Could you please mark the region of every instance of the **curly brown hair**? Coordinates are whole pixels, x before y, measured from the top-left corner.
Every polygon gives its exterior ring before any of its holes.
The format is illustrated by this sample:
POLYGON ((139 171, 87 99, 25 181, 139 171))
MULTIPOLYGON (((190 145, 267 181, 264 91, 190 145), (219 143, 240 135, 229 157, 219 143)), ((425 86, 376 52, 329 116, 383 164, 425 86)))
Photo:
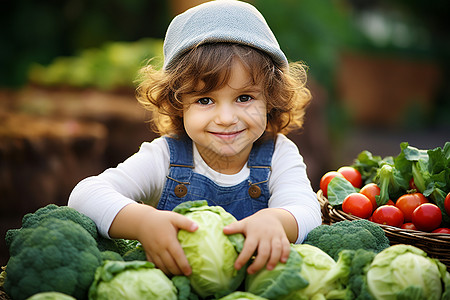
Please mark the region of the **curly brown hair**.
POLYGON ((286 134, 291 131, 302 127, 305 110, 311 99, 311 94, 306 85, 306 68, 301 62, 290 63, 288 68, 279 68, 268 55, 261 51, 248 46, 232 43, 211 43, 198 46, 183 55, 174 66, 166 70, 159 70, 149 64, 140 71, 141 79, 137 91, 137 100, 152 113, 150 122, 153 130, 160 135, 174 135, 181 136, 186 134, 183 124, 183 96, 194 92, 206 93, 221 87, 227 83, 230 73, 233 59, 239 59, 247 70, 255 83, 262 83, 264 99, 267 103, 267 120, 266 132, 273 136, 280 132, 286 134), (198 91, 201 82, 202 90, 198 91))

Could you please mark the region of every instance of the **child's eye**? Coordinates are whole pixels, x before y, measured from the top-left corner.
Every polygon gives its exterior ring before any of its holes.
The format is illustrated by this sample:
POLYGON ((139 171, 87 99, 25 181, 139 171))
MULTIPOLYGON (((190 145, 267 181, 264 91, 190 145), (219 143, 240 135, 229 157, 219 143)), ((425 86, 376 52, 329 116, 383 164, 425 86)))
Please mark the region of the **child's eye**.
POLYGON ((199 99, 195 102, 202 105, 207 105, 212 103, 212 100, 209 98, 202 98, 200 99, 199 99))
POLYGON ((253 99, 252 96, 246 95, 240 95, 237 100, 239 101, 237 102, 245 102, 249 101, 253 99))

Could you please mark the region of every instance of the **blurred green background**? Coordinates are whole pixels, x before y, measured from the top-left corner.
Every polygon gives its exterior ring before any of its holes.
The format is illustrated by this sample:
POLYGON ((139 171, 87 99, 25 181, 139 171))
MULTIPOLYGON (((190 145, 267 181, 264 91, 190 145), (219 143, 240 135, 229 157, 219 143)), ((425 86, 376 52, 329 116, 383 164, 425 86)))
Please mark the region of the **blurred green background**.
MULTIPOLYGON (((0 227, 0 265, 6 264, 7 254, 3 241, 5 230, 19 226, 22 215, 49 203, 66 204, 70 191, 79 180, 115 165, 136 152, 141 142, 155 138, 145 122, 147 116, 134 99, 135 81, 138 69, 146 63, 160 64, 163 38, 168 24, 174 15, 203 1, 107 0, 5 0, 0 11, 0 227)), ((444 145, 450 135, 450 23, 447 17, 450 5, 446 0, 425 1, 420 0, 249 0, 262 12, 290 61, 302 60, 308 67, 309 83, 314 99, 308 110, 303 131, 290 134, 304 156, 313 187, 317 191, 320 178, 325 172, 350 163, 364 149, 382 156, 398 154, 400 142, 406 141, 419 148, 432 148, 444 145)))

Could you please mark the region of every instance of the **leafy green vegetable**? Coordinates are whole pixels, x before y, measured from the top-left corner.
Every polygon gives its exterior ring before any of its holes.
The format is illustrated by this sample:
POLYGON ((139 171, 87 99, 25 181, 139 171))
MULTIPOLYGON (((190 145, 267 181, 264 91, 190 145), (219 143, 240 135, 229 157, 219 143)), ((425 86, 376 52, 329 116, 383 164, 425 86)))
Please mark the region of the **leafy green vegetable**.
POLYGON ((189 277, 191 285, 196 293, 203 298, 213 295, 219 297, 235 291, 244 279, 246 272, 245 266, 238 271, 234 267, 234 263, 243 246, 244 238, 243 234, 224 235, 223 228, 227 225, 237 220, 232 215, 219 206, 208 206, 206 201, 188 201, 174 208, 174 211, 182 214, 196 222, 199 228, 194 232, 190 232, 183 230, 178 231, 178 238, 186 256, 192 269, 192 273, 189 277))
POLYGON ((418 191, 434 203, 441 209, 443 222, 442 226, 450 226, 450 216, 446 213, 444 203, 445 197, 450 190, 450 142, 446 142, 443 148, 437 147, 433 149, 420 149, 410 146, 407 142, 400 143, 401 152, 395 157, 389 156, 382 159, 378 156, 373 156, 369 151, 365 150, 360 153, 352 166, 356 168, 362 174, 362 178, 365 183, 375 182, 381 189, 380 194, 377 198, 378 205, 384 204, 390 199, 394 201, 400 196, 408 192, 410 179, 413 179, 418 191))
POLYGON ((398 165, 405 177, 412 177, 417 188, 422 194, 430 199, 441 209, 444 222, 450 225, 450 217, 446 212, 444 206, 445 197, 450 190, 450 142, 447 142, 443 148, 438 147, 434 149, 425 150, 421 150, 411 146, 407 143, 401 143, 402 152, 396 159, 396 165, 398 165))
POLYGON ((230 293, 230 294, 219 299, 217 300, 267 300, 267 298, 264 298, 253 294, 248 292, 238 291, 237 291, 230 293))
POLYGON ((443 287, 448 279, 448 273, 444 264, 435 259, 429 258, 425 252, 418 248, 411 245, 398 244, 388 248, 376 255, 367 272, 367 281, 370 292, 376 299, 440 299, 443 294, 443 287))
POLYGON ((309 283, 300 273, 303 263, 301 255, 291 245, 291 249, 287 263, 278 263, 273 270, 262 269, 254 274, 248 274, 245 281, 245 290, 253 294, 269 299, 277 299, 282 296, 286 295, 293 291, 306 287, 309 283))
POLYGON ((107 300, 116 299, 127 299, 131 300, 138 299, 152 299, 177 300, 177 289, 171 280, 159 269, 155 268, 153 264, 149 262, 139 261, 132 261, 128 262, 122 261, 106 261, 96 270, 94 280, 89 290, 89 300, 103 299, 107 300))
POLYGON ((178 300, 198 300, 198 296, 192 291, 190 284, 190 280, 185 276, 177 275, 179 276, 173 276, 171 279, 178 291, 178 300))
POLYGON ((399 170, 393 165, 385 164, 378 169, 376 177, 374 178, 374 182, 379 186, 380 190, 380 195, 376 196, 377 205, 380 206, 386 204, 390 199, 394 201, 399 197, 405 193, 409 186, 409 181, 404 178, 399 170))
POLYGON ((309 285, 304 288, 298 288, 280 299, 284 300, 319 299, 344 299, 346 294, 346 281, 348 277, 350 268, 351 256, 345 255, 340 255, 337 262, 330 256, 319 248, 306 244, 293 245, 294 251, 298 252, 302 258, 302 263, 301 268, 296 272, 300 272, 301 276, 309 282, 309 285))
POLYGON ((374 179, 377 174, 377 170, 385 163, 391 161, 392 163, 392 157, 388 157, 383 159, 379 156, 375 156, 370 152, 365 150, 359 153, 352 166, 358 170, 361 174, 364 185, 369 183, 374 182, 374 179))
POLYGON ((59 292, 40 292, 42 293, 38 293, 26 299, 29 300, 77 300, 73 297, 59 292))
POLYGON ((9 248, 10 256, 6 269, 6 279, 4 285, 5 291, 14 299, 25 299, 39 292, 54 291, 70 295, 78 299, 85 299, 90 285, 94 277, 95 271, 102 261, 101 254, 93 237, 78 224, 72 221, 53 218, 48 218, 35 227, 31 228, 21 228, 14 238, 9 248))
POLYGON ((345 249, 354 250, 363 249, 373 251, 377 253, 390 246, 389 241, 381 227, 375 223, 364 219, 359 220, 349 221, 347 220, 334 223, 331 225, 320 225, 309 232, 304 242, 304 243, 318 247, 324 251, 333 258, 337 260, 340 251, 345 249))
POLYGON ((349 194, 357 192, 357 191, 349 181, 344 178, 337 176, 332 179, 328 185, 327 192, 328 200, 331 205, 335 207, 338 206, 342 205, 342 204, 344 200, 349 194))

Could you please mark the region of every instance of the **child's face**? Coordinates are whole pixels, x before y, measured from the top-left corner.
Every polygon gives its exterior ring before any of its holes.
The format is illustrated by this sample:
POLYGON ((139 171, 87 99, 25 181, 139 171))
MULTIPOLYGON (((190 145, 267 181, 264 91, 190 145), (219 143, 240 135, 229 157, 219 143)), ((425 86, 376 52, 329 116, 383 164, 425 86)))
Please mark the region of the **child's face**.
POLYGON ((259 84, 252 84, 252 78, 248 72, 238 60, 233 60, 230 76, 228 81, 224 86, 203 95, 191 94, 183 96, 183 101, 185 105, 183 116, 185 130, 196 145, 202 157, 209 166, 217 171, 224 173, 228 170, 218 170, 215 166, 220 158, 224 158, 235 167, 241 168, 247 160, 253 144, 263 133, 266 129, 267 117, 266 101, 263 97, 263 87, 259 84))

